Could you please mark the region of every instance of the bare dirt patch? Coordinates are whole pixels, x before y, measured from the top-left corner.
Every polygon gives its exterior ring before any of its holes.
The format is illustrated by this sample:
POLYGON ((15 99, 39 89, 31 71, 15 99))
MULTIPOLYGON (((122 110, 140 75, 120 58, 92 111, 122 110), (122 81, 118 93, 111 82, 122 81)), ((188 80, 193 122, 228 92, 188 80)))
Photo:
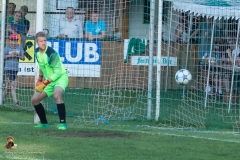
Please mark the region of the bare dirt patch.
POLYGON ((88 132, 81 131, 83 132, 51 132, 47 133, 48 136, 65 137, 73 137, 90 138, 119 138, 132 137, 135 135, 131 133, 130 134, 128 133, 124 133, 108 132, 104 133, 106 132, 92 132, 86 131, 88 132))

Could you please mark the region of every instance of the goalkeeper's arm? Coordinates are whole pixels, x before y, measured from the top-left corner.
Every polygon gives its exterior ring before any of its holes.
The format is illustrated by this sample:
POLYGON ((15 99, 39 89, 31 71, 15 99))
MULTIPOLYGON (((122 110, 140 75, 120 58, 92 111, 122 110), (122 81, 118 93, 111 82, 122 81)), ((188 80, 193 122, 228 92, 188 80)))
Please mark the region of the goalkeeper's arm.
POLYGON ((36 84, 37 87, 42 81, 43 83, 43 73, 40 69, 39 72, 39 74, 36 84))
MULTIPOLYGON (((39 72, 39 74, 36 84, 37 87, 38 83, 43 82, 43 73, 40 69, 39 72)), ((52 79, 50 78, 47 80, 50 82, 52 82, 52 79)))
POLYGON ((43 81, 43 74, 41 70, 39 70, 39 76, 36 84, 35 91, 39 92, 40 94, 48 84, 52 82, 52 81, 53 80, 49 79, 43 81))

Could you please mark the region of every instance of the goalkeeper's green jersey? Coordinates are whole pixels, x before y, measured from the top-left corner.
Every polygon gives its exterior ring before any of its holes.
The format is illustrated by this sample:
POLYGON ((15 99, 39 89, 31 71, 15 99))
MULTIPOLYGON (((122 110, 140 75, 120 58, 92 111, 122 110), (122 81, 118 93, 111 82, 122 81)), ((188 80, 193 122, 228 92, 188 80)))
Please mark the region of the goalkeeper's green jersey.
POLYGON ((62 76, 60 75, 67 74, 67 72, 61 61, 59 54, 52 48, 48 46, 47 46, 44 52, 45 53, 40 53, 39 50, 39 48, 36 48, 35 52, 35 56, 39 66, 39 68, 43 73, 43 75, 45 79, 49 79, 49 77, 53 81, 57 80, 57 79, 62 76))

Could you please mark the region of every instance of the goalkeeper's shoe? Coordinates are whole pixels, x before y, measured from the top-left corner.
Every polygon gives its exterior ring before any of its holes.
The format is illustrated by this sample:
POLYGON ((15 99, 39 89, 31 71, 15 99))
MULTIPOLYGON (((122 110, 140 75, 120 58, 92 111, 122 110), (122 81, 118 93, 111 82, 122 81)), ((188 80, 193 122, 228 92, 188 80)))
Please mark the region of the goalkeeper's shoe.
POLYGON ((58 124, 57 128, 60 130, 67 130, 68 127, 67 127, 66 123, 62 123, 58 124))
POLYGON ((37 128, 49 128, 49 124, 45 124, 40 123, 37 125, 33 127, 37 128))

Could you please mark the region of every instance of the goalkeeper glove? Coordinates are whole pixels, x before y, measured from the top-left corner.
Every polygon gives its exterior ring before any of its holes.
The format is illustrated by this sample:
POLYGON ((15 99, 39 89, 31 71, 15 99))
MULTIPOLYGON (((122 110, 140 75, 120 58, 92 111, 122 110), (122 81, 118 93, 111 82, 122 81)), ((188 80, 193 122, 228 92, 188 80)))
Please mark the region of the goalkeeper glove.
POLYGON ((50 82, 49 80, 46 80, 42 82, 39 82, 37 86, 35 87, 35 91, 41 93, 44 89, 50 82))
POLYGON ((43 75, 40 75, 39 74, 38 79, 36 83, 36 87, 37 86, 41 83, 42 83, 43 79, 43 75))

